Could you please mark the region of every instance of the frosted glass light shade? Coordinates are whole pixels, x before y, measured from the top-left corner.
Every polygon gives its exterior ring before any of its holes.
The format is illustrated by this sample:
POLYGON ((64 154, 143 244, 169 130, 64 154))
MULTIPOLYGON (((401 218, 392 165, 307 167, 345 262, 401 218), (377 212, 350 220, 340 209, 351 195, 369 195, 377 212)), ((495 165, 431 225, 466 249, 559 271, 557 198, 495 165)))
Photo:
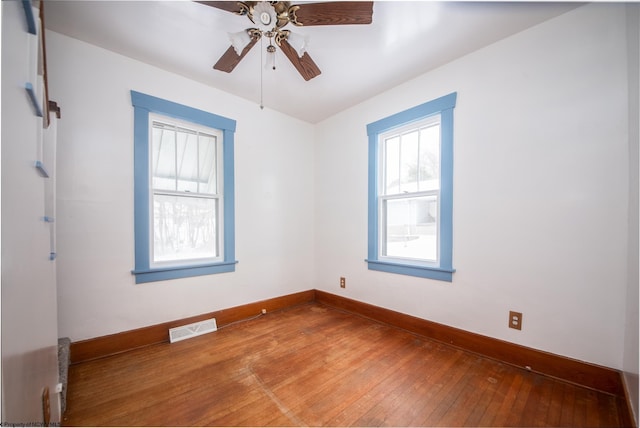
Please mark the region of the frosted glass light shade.
POLYGON ((304 36, 291 32, 287 38, 287 40, 291 46, 295 49, 299 57, 302 57, 306 51, 310 40, 310 36, 304 36))
POLYGON ((250 43, 251 39, 250 35, 245 31, 241 31, 236 33, 228 33, 231 43, 234 49, 238 55, 241 55, 245 47, 250 43))
POLYGON ((270 69, 275 70, 275 55, 276 57, 275 51, 273 52, 267 52, 266 57, 265 65, 265 69, 270 69))

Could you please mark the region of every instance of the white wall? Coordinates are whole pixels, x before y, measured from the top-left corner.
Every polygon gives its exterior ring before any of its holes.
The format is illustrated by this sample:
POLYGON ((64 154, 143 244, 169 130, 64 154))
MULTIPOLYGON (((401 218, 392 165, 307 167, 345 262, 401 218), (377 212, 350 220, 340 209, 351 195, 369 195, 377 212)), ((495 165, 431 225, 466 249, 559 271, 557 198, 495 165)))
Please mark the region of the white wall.
POLYGON ((628 131, 625 5, 593 3, 506 39, 417 78, 318 124, 315 158, 316 202, 316 246, 315 287, 426 319, 546 351, 615 368, 622 368, 627 270, 628 131), (367 123, 454 91, 459 95, 454 115, 454 266, 457 270, 451 283, 369 271, 364 261, 367 250, 367 123), (523 330, 519 331, 507 328, 508 310, 523 312, 523 330), (347 289, 339 289, 338 277, 346 276, 347 289))
POLYGON ((58 238, 59 334, 77 341, 204 313, 312 288, 313 258, 313 133, 312 126, 227 94, 187 79, 56 33, 47 32, 51 96, 63 106, 63 118, 59 123, 58 238), (133 194, 133 109, 129 98, 131 89, 237 120, 235 144, 236 194, 236 272, 135 285, 131 272, 134 265, 133 194))
POLYGON ((1 191, 2 245, 2 317, 1 330, 2 370, 2 415, 0 419, 3 423, 37 423, 43 421, 42 394, 44 388, 49 387, 52 407, 51 422, 59 422, 58 399, 54 389, 58 381, 56 284, 55 279, 55 262, 49 260, 50 250, 50 225, 42 221, 45 214, 45 180, 39 176, 34 166, 40 151, 39 136, 42 132, 42 119, 35 116, 25 90, 25 83, 32 80, 29 65, 29 44, 36 36, 27 33, 25 17, 21 1, 2 2, 2 150, 1 154, 2 186, 1 191))
POLYGON ((628 255, 628 286, 627 295, 625 341, 623 364, 624 376, 632 408, 638 425, 639 405, 639 389, 638 385, 639 361, 639 320, 638 316, 639 300, 639 242, 640 238, 639 223, 639 177, 640 157, 639 150, 640 126, 640 4, 628 4, 627 9, 627 34, 629 98, 629 212, 628 255))

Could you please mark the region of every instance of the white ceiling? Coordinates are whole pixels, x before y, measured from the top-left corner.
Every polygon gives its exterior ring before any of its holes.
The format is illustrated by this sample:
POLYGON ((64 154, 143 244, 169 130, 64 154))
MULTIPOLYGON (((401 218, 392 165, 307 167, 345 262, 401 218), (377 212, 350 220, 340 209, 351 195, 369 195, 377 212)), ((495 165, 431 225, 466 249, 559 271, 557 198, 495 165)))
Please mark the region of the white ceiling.
POLYGON ((523 2, 482 2, 384 1, 374 3, 373 21, 371 25, 296 27, 289 25, 286 29, 312 37, 308 52, 323 73, 310 81, 304 80, 281 52, 277 54, 277 70, 264 70, 259 42, 230 74, 212 69, 213 65, 230 45, 227 34, 253 26, 248 18, 189 1, 82 1, 53 0, 45 2, 45 25, 49 29, 176 73, 260 104, 261 72, 264 84, 264 106, 311 123, 315 123, 412 78, 478 49, 577 7, 579 3, 523 2))

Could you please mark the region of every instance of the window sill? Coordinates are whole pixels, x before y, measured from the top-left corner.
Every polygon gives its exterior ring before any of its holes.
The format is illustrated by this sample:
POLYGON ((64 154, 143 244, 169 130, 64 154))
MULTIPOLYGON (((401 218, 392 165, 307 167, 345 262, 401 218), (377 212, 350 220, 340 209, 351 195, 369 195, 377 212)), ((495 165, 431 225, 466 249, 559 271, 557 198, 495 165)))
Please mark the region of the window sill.
POLYGON ((136 276, 136 283, 142 283, 198 276, 221 273, 231 272, 235 271, 235 265, 239 262, 234 261, 230 262, 225 262, 199 265, 177 266, 169 267, 132 270, 132 274, 136 276))
POLYGON ((418 265, 414 265, 367 259, 368 266, 369 270, 373 270, 385 272, 412 276, 452 282, 452 277, 455 269, 450 268, 450 269, 439 267, 431 267, 418 265))

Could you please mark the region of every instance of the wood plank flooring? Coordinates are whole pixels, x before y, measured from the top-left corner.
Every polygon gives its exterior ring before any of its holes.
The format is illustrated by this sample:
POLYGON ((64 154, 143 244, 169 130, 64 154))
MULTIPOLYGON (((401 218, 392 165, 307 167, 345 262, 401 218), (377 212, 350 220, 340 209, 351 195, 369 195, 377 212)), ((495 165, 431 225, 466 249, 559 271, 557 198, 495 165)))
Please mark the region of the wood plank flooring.
POLYGON ((529 372, 316 303, 309 303, 223 328, 216 332, 173 344, 159 344, 118 355, 70 366, 66 412, 62 423, 67 426, 560 426, 619 427, 628 424, 627 406, 622 399, 529 372))

